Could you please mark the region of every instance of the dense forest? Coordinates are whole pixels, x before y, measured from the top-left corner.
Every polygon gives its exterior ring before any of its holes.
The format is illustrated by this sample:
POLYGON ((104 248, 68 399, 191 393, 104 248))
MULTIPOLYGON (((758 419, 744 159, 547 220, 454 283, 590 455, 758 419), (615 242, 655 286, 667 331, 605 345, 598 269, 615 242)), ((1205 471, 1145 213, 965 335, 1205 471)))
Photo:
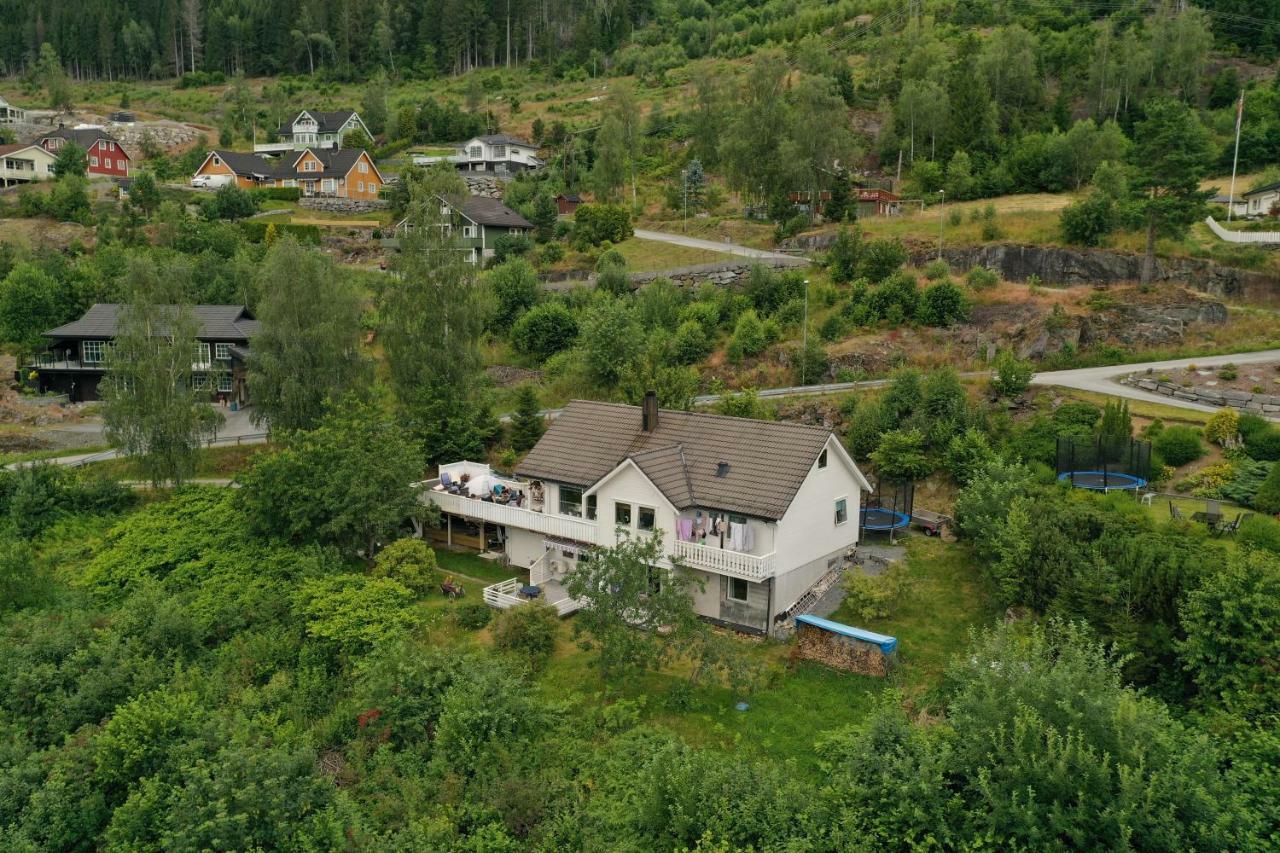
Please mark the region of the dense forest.
MULTIPOLYGON (((561 74, 580 69, 592 74, 637 61, 674 67, 703 56, 738 57, 765 46, 796 42, 808 34, 827 40, 837 58, 849 50, 850 42, 871 31, 885 32, 910 17, 925 14, 952 25, 991 27, 1018 23, 1052 38, 1053 48, 1037 71, 1069 80, 1056 67, 1094 39, 1091 23, 1111 19, 1117 29, 1128 29, 1160 4, 1065 3, 1036 0, 939 2, 874 0, 816 3, 809 0, 632 2, 565 0, 313 0, 95 0, 74 4, 41 0, 8 0, 2 5, 7 23, 0 35, 0 72, 19 73, 34 65, 42 43, 49 42, 77 76, 88 78, 158 78, 196 71, 241 72, 251 76, 320 71, 345 80, 378 67, 412 76, 428 77, 485 67, 539 64, 561 74)), ((1280 47, 1280 10, 1274 0, 1214 0, 1200 4, 1224 47, 1270 58, 1280 47)), ((1176 54, 1181 46, 1171 42, 1168 52, 1176 54)))

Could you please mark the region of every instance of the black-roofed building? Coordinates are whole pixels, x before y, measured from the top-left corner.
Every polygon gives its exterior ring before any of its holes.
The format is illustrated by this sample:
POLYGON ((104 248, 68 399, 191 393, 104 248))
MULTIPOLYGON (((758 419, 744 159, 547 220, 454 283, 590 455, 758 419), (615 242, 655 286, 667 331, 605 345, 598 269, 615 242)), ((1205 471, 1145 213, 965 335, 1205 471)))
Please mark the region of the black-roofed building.
POLYGON ((357 129, 361 130, 372 139, 372 135, 355 110, 322 111, 318 110, 303 110, 275 131, 279 142, 290 146, 295 150, 341 148, 346 135, 357 129))
MULTIPOLYGON (((444 227, 456 235, 460 248, 466 253, 468 262, 475 264, 482 264, 494 256, 496 241, 506 235, 528 235, 534 226, 527 219, 498 200, 479 196, 467 196, 451 199, 437 196, 440 206, 440 216, 444 227)), ((402 235, 413 226, 409 216, 399 222, 396 227, 397 235, 402 235)))
MULTIPOLYGON (((100 303, 90 307, 81 318, 43 333, 49 347, 24 372, 34 372, 36 385, 41 393, 67 394, 73 403, 100 399, 99 386, 106 369, 107 353, 118 333, 122 304, 100 303)), ((247 308, 240 305, 194 305, 190 310, 199 325, 197 349, 193 356, 196 380, 211 383, 220 401, 244 406, 248 401, 245 380, 245 371, 252 337, 257 333, 259 325, 247 308)))
POLYGON ((211 188, 233 183, 243 188, 266 187, 297 187, 303 197, 320 196, 371 201, 377 199, 385 183, 370 155, 362 149, 307 149, 297 153, 291 153, 278 160, 272 160, 257 154, 217 149, 210 151, 192 178, 193 185, 211 188))
POLYGON ((539 168, 544 164, 538 156, 538 146, 525 140, 506 134, 493 134, 475 137, 460 145, 457 154, 450 158, 459 170, 469 172, 490 172, 500 174, 512 174, 539 168))
MULTIPOLYGON (((485 464, 467 461, 441 465, 439 478, 423 484, 422 500, 438 505, 446 515, 448 545, 460 545, 471 530, 483 548, 499 541, 511 563, 529 570, 530 584, 563 614, 579 607, 563 590, 562 576, 598 548, 611 547, 631 536, 660 536, 665 556, 652 570, 655 584, 677 563, 695 574, 702 588, 694 592, 695 610, 704 617, 748 631, 766 633, 809 605, 838 577, 858 539, 861 499, 871 488, 836 436, 827 428, 795 423, 736 418, 707 413, 661 410, 651 395, 642 406, 575 400, 566 405, 511 477, 497 474, 485 464)), ((507 581, 485 590, 485 600, 498 608, 520 604, 518 585, 507 581)))
POLYGON ((35 143, 55 155, 65 146, 74 143, 86 151, 87 171, 90 175, 100 175, 112 177, 130 177, 131 157, 120 142, 103 128, 91 126, 71 128, 59 125, 59 128, 38 138, 35 143))

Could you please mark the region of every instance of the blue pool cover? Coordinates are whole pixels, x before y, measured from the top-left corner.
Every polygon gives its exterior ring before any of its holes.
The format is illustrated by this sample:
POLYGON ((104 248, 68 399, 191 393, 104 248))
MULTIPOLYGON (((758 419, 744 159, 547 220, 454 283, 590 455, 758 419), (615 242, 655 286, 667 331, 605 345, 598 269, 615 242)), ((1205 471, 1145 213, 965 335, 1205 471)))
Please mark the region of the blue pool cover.
POLYGON ((905 513, 887 509, 874 507, 861 510, 862 529, 876 531, 896 530, 907 527, 910 523, 910 516, 905 513))
POLYGON ((885 654, 892 653, 896 647, 897 639, 811 615, 806 614, 795 617, 796 623, 805 624, 858 640, 878 645, 885 654))

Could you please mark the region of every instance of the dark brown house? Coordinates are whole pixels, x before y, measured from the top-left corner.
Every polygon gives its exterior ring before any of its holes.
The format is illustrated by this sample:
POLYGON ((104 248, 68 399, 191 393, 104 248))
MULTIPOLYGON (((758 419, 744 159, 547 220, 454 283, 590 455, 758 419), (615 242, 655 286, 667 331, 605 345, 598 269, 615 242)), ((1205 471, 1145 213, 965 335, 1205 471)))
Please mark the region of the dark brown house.
MULTIPOLYGON (((23 371, 25 380, 33 373, 40 393, 66 393, 72 402, 100 400, 99 386, 106 370, 106 354, 118 332, 121 304, 93 304, 80 319, 43 333, 49 341, 48 349, 23 371)), ((259 324, 245 306, 238 305, 195 305, 190 310, 199 324, 196 351, 193 355, 194 382, 211 384, 219 402, 246 405, 245 371, 251 338, 258 330, 259 324)))

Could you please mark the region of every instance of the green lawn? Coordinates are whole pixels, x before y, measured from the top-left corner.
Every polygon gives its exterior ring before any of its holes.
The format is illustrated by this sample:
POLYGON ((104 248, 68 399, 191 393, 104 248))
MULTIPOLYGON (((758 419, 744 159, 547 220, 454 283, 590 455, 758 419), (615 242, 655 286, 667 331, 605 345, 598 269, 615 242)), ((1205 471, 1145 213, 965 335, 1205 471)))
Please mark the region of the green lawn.
POLYGON ((482 581, 489 584, 507 580, 524 574, 527 578, 527 571, 517 566, 505 566, 495 560, 487 560, 472 552, 452 551, 440 547, 435 549, 438 564, 443 574, 453 574, 482 581))
POLYGON ((732 256, 725 253, 677 245, 660 241, 632 238, 621 243, 614 247, 623 255, 627 262, 628 270, 632 272, 648 272, 701 264, 712 263, 730 260, 732 256))
MULTIPOLYGON (((966 547, 913 536, 909 546, 909 565, 918 582, 890 619, 858 626, 894 635, 899 638, 899 667, 887 680, 854 675, 809 662, 789 662, 793 644, 740 639, 744 652, 763 667, 763 686, 740 697, 721 687, 684 690, 682 672, 651 675, 618 688, 618 698, 641 703, 643 718, 670 728, 689 743, 796 760, 803 769, 816 770, 815 741, 822 732, 861 721, 885 689, 899 689, 919 705, 936 685, 950 657, 968 644, 968 630, 988 624, 997 616, 984 596, 977 565, 966 547), (739 699, 749 703, 748 711, 735 710, 739 699)), ((571 619, 563 625, 560 647, 539 683, 548 694, 588 709, 599 706, 604 688, 592 664, 592 653, 583 651, 571 641, 571 619)))

